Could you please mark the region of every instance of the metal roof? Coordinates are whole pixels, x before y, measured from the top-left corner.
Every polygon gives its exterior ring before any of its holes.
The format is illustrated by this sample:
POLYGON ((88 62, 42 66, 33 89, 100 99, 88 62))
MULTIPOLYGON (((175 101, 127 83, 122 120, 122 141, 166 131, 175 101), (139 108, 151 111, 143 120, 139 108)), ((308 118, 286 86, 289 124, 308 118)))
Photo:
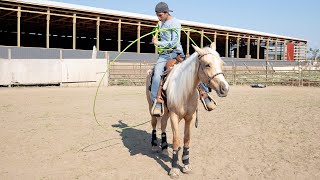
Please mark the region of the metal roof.
MULTIPOLYGON (((3 0, 6 1, 20 3, 36 5, 51 7, 58 8, 88 12, 95 13, 111 15, 123 17, 128 17, 138 19, 150 20, 154 21, 158 21, 158 18, 155 16, 141 14, 121 11, 107 9, 91 7, 87 6, 72 4, 53 1, 45 0, 3 0)), ((292 40, 301 41, 307 42, 307 40, 291 37, 279 35, 268 33, 251 30, 230 27, 210 24, 183 20, 179 21, 183 24, 181 25, 186 25, 200 27, 213 29, 227 31, 242 33, 247 34, 259 35, 262 36, 279 38, 292 40)))

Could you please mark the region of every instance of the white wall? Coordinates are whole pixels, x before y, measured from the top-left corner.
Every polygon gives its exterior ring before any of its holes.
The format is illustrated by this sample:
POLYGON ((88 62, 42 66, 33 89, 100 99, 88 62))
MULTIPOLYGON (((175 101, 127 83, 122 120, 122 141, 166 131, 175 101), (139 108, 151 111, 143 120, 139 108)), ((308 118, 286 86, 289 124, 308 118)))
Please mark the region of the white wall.
MULTIPOLYGON (((96 82, 89 85, 95 85, 99 82, 103 72, 107 69, 108 63, 108 59, 99 59, 95 60, 91 59, 65 59, 61 60, 53 59, 9 59, 11 60, 4 59, 0 59, 0 85, 21 84, 25 85, 34 84, 49 84, 72 83, 81 83, 90 84, 87 82, 96 82)), ((108 76, 106 76, 102 85, 107 87, 108 83, 108 76)))

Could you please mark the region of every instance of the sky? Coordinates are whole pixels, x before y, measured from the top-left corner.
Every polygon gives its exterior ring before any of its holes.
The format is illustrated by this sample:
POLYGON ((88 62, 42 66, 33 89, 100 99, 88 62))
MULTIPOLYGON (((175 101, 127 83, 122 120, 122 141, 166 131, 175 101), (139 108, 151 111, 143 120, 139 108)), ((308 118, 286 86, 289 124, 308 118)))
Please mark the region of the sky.
MULTIPOLYGON (((286 36, 303 39, 308 41, 309 48, 313 48, 320 49, 320 0, 222 0, 218 1, 214 0, 167 0, 165 1, 173 11, 171 14, 178 19, 224 26, 246 29, 286 36)), ((154 8, 157 3, 161 1, 158 0, 53 0, 55 1, 101 8, 150 15, 155 15, 154 8)))

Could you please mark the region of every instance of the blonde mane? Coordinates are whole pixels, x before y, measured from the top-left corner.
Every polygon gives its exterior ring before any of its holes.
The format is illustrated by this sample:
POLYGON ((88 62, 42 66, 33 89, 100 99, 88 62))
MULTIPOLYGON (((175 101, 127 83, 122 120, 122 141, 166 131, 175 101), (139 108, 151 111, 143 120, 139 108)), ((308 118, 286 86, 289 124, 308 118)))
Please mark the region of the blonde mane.
POLYGON ((168 104, 171 104, 177 107, 182 106, 189 96, 193 91, 194 85, 195 87, 194 81, 197 75, 198 67, 198 53, 195 52, 184 61, 184 62, 174 66, 170 73, 168 78, 164 87, 164 89, 167 89, 168 104))
MULTIPOLYGON (((165 84, 164 85, 164 91, 165 89, 167 94, 168 100, 168 105, 170 104, 176 107, 180 107, 187 101, 190 94, 194 92, 195 83, 197 76, 199 65, 198 56, 200 55, 196 52, 195 52, 184 61, 183 62, 179 64, 174 66, 169 75, 165 84)), ((204 54, 209 53, 213 54, 215 58, 216 59, 222 61, 217 51, 214 50, 208 47, 204 48, 203 47, 201 54, 204 53, 204 54)))

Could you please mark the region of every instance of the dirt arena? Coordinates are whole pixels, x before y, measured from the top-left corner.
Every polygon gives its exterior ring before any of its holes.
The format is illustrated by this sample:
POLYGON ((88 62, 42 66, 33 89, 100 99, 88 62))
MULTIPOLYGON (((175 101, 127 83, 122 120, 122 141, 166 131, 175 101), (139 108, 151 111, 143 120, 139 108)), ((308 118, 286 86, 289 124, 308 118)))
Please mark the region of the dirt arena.
MULTIPOLYGON (((97 114, 98 120, 104 128, 100 127, 94 120, 92 110, 96 88, 36 87, 31 88, 22 87, 18 88, 0 88, 0 179, 169 179, 168 172, 170 168, 170 159, 150 152, 151 125, 148 123, 138 127, 117 131, 111 127, 123 127, 130 126, 150 120, 147 110, 144 87, 114 87, 102 88, 99 94, 97 102, 97 114)), ((218 108, 212 112, 206 112, 201 106, 199 112, 199 127, 192 129, 190 153, 190 161, 193 166, 193 174, 187 175, 181 174, 180 179, 320 179, 320 88, 304 87, 269 87, 261 89, 255 89, 248 86, 231 86, 229 97, 223 98, 217 98, 218 108)), ((168 131, 169 154, 171 153, 172 137, 171 128, 169 124, 168 131)), ((183 123, 179 126, 182 131, 183 123)))

